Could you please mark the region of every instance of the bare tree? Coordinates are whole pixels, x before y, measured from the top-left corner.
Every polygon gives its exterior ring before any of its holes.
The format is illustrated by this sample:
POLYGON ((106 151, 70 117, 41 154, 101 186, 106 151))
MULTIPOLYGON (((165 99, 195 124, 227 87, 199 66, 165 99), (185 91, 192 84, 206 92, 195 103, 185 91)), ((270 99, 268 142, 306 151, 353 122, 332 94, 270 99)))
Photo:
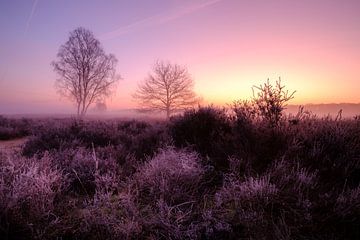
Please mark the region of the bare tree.
POLYGON ((75 102, 78 116, 84 116, 86 113, 89 106, 96 101, 102 101, 111 94, 113 88, 118 79, 115 68, 116 66, 117 60, 114 55, 105 53, 100 43, 94 36, 92 32, 84 28, 80 27, 71 32, 67 42, 61 46, 57 55, 57 60, 52 63, 54 70, 60 77, 56 82, 56 86, 59 93, 64 96, 75 102))
POLYGON ((167 119, 172 114, 177 111, 183 110, 198 103, 198 99, 194 91, 193 92, 194 83, 188 72, 187 68, 179 65, 164 61, 156 61, 153 67, 153 73, 150 73, 148 77, 144 81, 138 85, 138 89, 133 96, 139 103, 142 110, 155 111, 162 111, 166 112, 167 119))

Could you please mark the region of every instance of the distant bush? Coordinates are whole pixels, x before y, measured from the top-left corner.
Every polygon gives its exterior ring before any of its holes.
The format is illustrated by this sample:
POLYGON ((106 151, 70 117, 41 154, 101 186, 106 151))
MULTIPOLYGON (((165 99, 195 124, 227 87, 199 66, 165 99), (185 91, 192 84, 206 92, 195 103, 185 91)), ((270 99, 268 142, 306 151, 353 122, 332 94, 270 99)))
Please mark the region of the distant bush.
POLYGON ((0 114, 0 140, 8 140, 22 137, 27 136, 31 134, 31 127, 33 123, 30 120, 26 119, 11 119, 3 117, 0 114))
POLYGON ((23 149, 23 155, 30 157, 36 154, 41 154, 47 151, 56 151, 80 147, 84 147, 90 150, 93 146, 96 148, 101 148, 109 146, 123 146, 127 151, 126 155, 132 154, 138 159, 142 159, 156 151, 159 147, 166 143, 167 139, 164 129, 160 126, 147 124, 148 123, 123 122, 119 123, 113 122, 87 122, 74 120, 72 121, 66 121, 45 124, 41 126, 35 131, 34 136, 27 141, 23 149))
POLYGON ((31 137, 26 143, 22 151, 23 155, 28 157, 32 157, 36 154, 41 154, 47 151, 66 149, 71 147, 75 148, 80 146, 81 142, 76 137, 80 132, 82 125, 76 121, 70 122, 54 122, 50 121, 41 125, 34 129, 34 133, 31 137))

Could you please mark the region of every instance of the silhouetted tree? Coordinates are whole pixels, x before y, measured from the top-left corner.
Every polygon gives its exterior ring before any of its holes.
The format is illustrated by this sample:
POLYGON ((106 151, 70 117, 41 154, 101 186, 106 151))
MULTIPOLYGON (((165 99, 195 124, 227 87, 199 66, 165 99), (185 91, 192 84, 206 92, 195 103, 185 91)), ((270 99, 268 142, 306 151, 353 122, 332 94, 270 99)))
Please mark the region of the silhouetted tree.
POLYGON ((281 84, 281 80, 280 77, 275 86, 270 83, 268 78, 267 82, 262 85, 253 87, 253 102, 257 108, 258 114, 272 126, 276 126, 280 121, 284 110, 288 101, 294 98, 295 91, 289 93, 289 91, 285 90, 285 86, 281 84))
POLYGON ((137 90, 133 96, 139 103, 142 110, 151 111, 165 111, 168 119, 172 113, 181 110, 183 110, 196 104, 199 100, 193 90, 194 83, 188 72, 187 68, 179 65, 164 61, 156 61, 153 67, 153 73, 150 73, 144 82, 140 83, 137 90))
POLYGON ((89 106, 96 101, 101 101, 110 95, 111 91, 118 79, 115 68, 116 66, 117 60, 114 55, 105 53, 100 43, 94 36, 92 32, 84 28, 80 27, 70 33, 68 41, 61 46, 57 55, 57 60, 52 63, 54 70, 60 77, 56 83, 57 90, 61 95, 65 96, 74 101, 77 107, 77 112, 78 116, 84 116, 86 113, 89 106))

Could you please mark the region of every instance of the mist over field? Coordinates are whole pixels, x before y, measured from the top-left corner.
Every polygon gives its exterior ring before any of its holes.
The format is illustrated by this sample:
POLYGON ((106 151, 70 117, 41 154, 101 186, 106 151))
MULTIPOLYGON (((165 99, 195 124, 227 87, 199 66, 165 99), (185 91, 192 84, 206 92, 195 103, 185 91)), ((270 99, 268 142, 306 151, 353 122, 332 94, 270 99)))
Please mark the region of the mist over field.
POLYGON ((40 239, 91 239, 202 240, 233 239, 310 240, 360 239, 360 44, 360 1, 305 0, 299 1, 277 0, 167 0, 115 1, 81 0, 77 1, 3 0, 0 6, 0 240, 40 239))
MULTIPOLYGON (((297 114, 299 107, 303 106, 305 110, 307 110, 311 112, 319 117, 323 117, 329 115, 335 117, 342 109, 342 116, 346 118, 352 118, 360 113, 360 104, 352 103, 340 103, 338 104, 316 104, 294 105, 288 105, 284 111, 287 114, 297 114)), ((125 109, 121 110, 107 110, 103 112, 99 112, 94 110, 90 110, 86 118, 98 119, 119 118, 133 119, 156 118, 164 118, 164 114, 160 113, 145 113, 137 111, 137 109, 125 109)), ((3 115, 12 118, 65 118, 70 117, 76 115, 71 111, 64 113, 40 112, 40 113, 16 111, 14 108, 11 113, 4 111, 3 115)))

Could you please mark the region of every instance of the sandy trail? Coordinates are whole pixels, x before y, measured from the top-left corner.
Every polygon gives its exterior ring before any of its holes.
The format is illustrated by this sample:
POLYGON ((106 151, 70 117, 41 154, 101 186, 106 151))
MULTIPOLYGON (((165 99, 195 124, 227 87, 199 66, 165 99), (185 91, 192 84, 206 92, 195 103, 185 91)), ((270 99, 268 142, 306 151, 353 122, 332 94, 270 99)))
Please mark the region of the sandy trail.
POLYGON ((28 137, 24 137, 22 138, 15 139, 9 140, 0 140, 0 152, 8 152, 17 151, 21 149, 21 148, 28 139, 28 137))

